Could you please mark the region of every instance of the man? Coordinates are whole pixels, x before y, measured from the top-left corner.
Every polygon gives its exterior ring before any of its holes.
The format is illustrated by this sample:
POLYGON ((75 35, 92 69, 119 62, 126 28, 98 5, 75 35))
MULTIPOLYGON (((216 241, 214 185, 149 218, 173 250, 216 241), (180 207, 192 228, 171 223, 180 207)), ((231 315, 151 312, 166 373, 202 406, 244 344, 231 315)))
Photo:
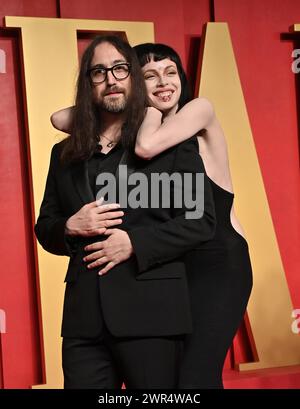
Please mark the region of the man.
MULTIPOLYGON (((66 278, 66 287, 62 328, 63 344, 63 364, 65 388, 120 388, 124 380, 127 388, 172 388, 176 387, 182 337, 192 330, 188 293, 184 264, 180 258, 184 253, 213 236, 215 224, 213 204, 209 185, 205 183, 203 218, 187 219, 185 215, 186 206, 164 208, 161 203, 158 208, 131 208, 129 204, 124 210, 124 216, 121 228, 105 229, 117 223, 122 213, 113 214, 114 205, 99 206, 95 199, 99 190, 98 175, 109 174, 118 176, 118 165, 127 163, 132 175, 137 169, 148 181, 154 173, 189 173, 194 175, 204 169, 198 154, 196 139, 192 138, 149 161, 136 161, 132 155, 136 134, 143 117, 145 102, 144 82, 136 56, 130 46, 118 37, 96 37, 84 53, 81 64, 71 137, 53 147, 45 193, 35 231, 39 241, 46 250, 55 254, 71 256, 66 278)), ((195 194, 195 182, 192 187, 195 194)))

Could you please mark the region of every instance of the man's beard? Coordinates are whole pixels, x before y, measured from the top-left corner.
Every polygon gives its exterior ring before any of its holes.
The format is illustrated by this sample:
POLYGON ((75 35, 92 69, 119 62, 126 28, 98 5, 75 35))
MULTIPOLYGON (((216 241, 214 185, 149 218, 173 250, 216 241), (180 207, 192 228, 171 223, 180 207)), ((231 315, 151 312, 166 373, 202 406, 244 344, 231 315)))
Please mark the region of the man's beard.
POLYGON ((124 112, 127 105, 127 100, 124 95, 122 98, 105 98, 100 104, 100 108, 101 108, 106 111, 112 113, 119 113, 124 112))
POLYGON ((115 97, 103 96, 103 99, 97 102, 97 104, 100 110, 103 110, 107 112, 114 113, 120 113, 124 112, 128 104, 128 98, 123 92, 122 96, 120 96, 116 98, 115 97))

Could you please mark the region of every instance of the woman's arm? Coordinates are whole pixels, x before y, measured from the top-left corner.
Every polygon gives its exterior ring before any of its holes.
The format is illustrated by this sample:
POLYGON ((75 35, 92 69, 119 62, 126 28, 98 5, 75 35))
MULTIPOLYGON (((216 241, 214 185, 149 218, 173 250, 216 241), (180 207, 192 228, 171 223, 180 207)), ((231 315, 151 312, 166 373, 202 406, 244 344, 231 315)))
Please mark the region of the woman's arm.
POLYGON ((70 133, 73 117, 73 108, 75 107, 67 107, 69 108, 65 108, 53 113, 50 118, 51 122, 54 127, 55 128, 61 131, 66 133, 70 133))
POLYGON ((171 117, 167 117, 165 121, 161 124, 162 113, 155 108, 151 107, 147 109, 147 113, 141 126, 138 133, 135 150, 136 154, 144 159, 150 159, 165 150, 197 134, 202 129, 208 127, 213 120, 215 115, 212 104, 205 98, 196 98, 188 103, 177 113, 171 117))

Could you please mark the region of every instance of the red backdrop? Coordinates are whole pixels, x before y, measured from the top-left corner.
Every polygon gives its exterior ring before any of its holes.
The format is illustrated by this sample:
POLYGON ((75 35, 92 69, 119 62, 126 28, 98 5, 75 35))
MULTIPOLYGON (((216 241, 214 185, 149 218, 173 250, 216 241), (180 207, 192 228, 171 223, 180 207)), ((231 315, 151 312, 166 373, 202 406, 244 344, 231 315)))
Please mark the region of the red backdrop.
MULTIPOLYGON (((138 21, 154 21, 156 42, 167 43, 176 49, 182 57, 190 78, 193 83, 203 24, 208 21, 227 21, 229 25, 236 57, 265 186, 281 253, 294 306, 300 308, 300 277, 298 273, 300 240, 299 233, 300 220, 299 201, 299 152, 297 106, 298 95, 296 77, 291 69, 293 48, 299 48, 296 36, 287 35, 289 26, 300 21, 300 4, 298 0, 251 0, 175 0, 171 1, 155 0, 146 5, 138 0, 115 0, 111 3, 104 0, 92 0, 88 2, 80 0, 3 0, 0 5, 0 48, 6 52, 6 73, 0 73, 0 133, 1 137, 0 152, 0 186, 1 190, 0 215, 1 229, 0 250, 2 265, 0 273, 0 308, 6 312, 7 332, 0 335, 0 387, 13 388, 28 388, 31 384, 43 383, 41 341, 39 328, 34 241, 32 231, 33 220, 31 209, 30 177, 26 155, 26 138, 19 54, 19 32, 3 28, 2 16, 11 15, 39 17, 78 18, 138 21)), ((235 342, 235 355, 240 362, 250 356, 242 330, 235 342)), ((230 354, 225 364, 228 369, 231 365, 230 354)))

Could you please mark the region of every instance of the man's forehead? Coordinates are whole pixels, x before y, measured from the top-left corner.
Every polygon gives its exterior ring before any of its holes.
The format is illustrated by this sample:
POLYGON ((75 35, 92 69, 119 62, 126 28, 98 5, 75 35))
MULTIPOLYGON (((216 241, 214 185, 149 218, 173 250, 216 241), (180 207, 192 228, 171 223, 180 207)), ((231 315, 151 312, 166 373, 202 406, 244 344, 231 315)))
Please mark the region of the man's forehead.
POLYGON ((94 55, 92 61, 92 65, 96 65, 100 64, 104 66, 110 66, 117 63, 122 62, 126 62, 126 58, 115 48, 115 46, 109 43, 105 42, 100 44, 96 47, 94 51, 94 55))

